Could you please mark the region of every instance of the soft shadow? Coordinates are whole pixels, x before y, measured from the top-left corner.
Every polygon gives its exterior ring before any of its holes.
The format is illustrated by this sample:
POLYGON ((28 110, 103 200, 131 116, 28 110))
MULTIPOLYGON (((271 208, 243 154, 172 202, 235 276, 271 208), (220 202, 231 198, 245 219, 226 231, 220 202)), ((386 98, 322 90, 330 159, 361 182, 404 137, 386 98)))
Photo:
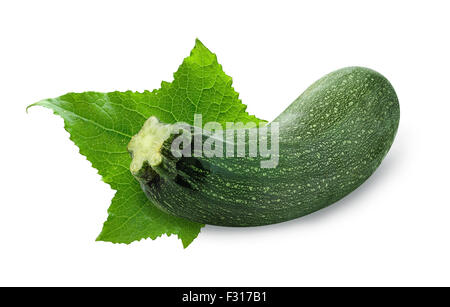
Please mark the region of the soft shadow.
POLYGON ((378 168, 362 185, 345 197, 333 204, 325 208, 303 217, 298 218, 290 221, 270 225, 254 227, 226 227, 222 226, 206 225, 205 230, 209 233, 214 233, 215 235, 228 234, 241 234, 244 232, 248 234, 269 230, 289 228, 301 226, 306 226, 311 223, 324 223, 324 220, 331 217, 337 210, 340 210, 354 206, 360 206, 364 205, 364 198, 370 190, 376 190, 378 186, 384 184, 384 179, 390 176, 401 168, 400 165, 405 159, 407 151, 404 145, 397 142, 396 143, 378 168))

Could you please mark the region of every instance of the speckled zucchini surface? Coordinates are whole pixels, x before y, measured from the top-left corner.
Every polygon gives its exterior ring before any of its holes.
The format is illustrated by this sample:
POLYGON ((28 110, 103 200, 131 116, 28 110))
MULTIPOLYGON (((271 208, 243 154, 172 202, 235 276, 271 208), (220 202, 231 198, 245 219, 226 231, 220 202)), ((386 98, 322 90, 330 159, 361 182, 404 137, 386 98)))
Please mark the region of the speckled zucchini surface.
POLYGON ((174 215, 202 223, 229 226, 255 226, 282 222, 303 216, 330 205, 356 189, 376 170, 392 145, 398 127, 400 113, 398 100, 395 92, 388 80, 378 73, 367 68, 349 67, 330 73, 313 84, 273 121, 279 123, 279 162, 276 168, 260 168, 260 162, 266 158, 174 157, 169 150, 172 138, 165 140, 161 146, 161 163, 153 165, 144 162, 141 169, 134 174, 149 199, 162 209, 174 215))

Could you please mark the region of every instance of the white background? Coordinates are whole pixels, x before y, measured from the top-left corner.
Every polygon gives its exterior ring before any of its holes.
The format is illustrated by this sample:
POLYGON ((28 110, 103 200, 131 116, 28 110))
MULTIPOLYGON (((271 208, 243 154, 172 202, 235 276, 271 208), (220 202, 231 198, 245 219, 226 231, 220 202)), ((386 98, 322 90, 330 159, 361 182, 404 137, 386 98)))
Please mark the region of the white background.
POLYGON ((0 131, 1 135, 0 252, 0 285, 85 285, 214 286, 346 286, 450 285, 449 117, 450 57, 450 7, 448 1, 311 1, 307 3, 278 1, 15 1, 0 2, 0 131), (356 191, 333 206, 306 217, 277 225, 244 229, 207 226, 186 250, 175 236, 120 245, 95 241, 107 216, 107 209, 114 194, 69 139, 61 119, 42 107, 25 112, 25 106, 44 98, 55 97, 70 91, 150 90, 159 87, 161 80, 171 81, 173 73, 192 48, 197 37, 216 54, 226 73, 233 77, 235 87, 250 112, 269 120, 281 112, 312 82, 335 69, 355 65, 370 67, 384 74, 394 85, 401 104, 401 124, 392 149, 376 173, 356 191))

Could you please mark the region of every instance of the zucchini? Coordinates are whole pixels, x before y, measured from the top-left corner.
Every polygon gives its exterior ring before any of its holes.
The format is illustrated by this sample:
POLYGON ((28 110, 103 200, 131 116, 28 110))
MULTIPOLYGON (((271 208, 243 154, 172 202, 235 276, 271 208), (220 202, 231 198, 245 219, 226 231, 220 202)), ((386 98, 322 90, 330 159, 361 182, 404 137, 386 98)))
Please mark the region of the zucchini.
POLYGON ((376 170, 392 145, 398 127, 400 114, 398 99, 393 88, 387 79, 375 71, 360 67, 349 67, 332 72, 314 83, 271 123, 266 128, 270 128, 275 121, 279 126, 279 145, 278 166, 274 168, 260 168, 260 162, 268 158, 247 156, 238 158, 208 157, 201 156, 179 157, 170 151, 173 140, 180 132, 173 134, 174 126, 161 123, 154 117, 150 118, 138 134, 133 138, 128 147, 133 160, 130 168, 148 198, 160 208, 174 215, 201 223, 228 226, 255 226, 282 222, 303 216, 330 205, 356 189, 376 170))

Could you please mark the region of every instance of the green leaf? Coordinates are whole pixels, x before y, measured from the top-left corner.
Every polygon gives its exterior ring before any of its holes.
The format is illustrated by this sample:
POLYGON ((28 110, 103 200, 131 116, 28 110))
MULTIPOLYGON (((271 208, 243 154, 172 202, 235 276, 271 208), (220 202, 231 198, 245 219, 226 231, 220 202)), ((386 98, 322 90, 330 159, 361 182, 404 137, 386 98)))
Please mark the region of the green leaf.
POLYGON ((80 153, 86 157, 98 171, 104 181, 117 191, 108 210, 109 215, 97 240, 119 243, 128 243, 145 238, 155 239, 163 234, 177 234, 186 248, 197 236, 203 225, 170 215, 158 209, 148 200, 129 170, 131 160, 127 150, 127 145, 133 135, 137 133, 147 118, 154 115, 165 123, 186 122, 193 124, 194 114, 202 114, 204 122, 210 121, 227 122, 261 122, 255 117, 249 115, 232 86, 232 79, 224 73, 215 56, 197 39, 195 47, 176 72, 172 83, 162 82, 161 88, 153 91, 135 92, 130 91, 103 93, 95 92, 71 93, 52 99, 42 100, 30 106, 38 105, 49 108, 64 119, 65 128, 70 134, 70 139, 80 148, 80 153))

